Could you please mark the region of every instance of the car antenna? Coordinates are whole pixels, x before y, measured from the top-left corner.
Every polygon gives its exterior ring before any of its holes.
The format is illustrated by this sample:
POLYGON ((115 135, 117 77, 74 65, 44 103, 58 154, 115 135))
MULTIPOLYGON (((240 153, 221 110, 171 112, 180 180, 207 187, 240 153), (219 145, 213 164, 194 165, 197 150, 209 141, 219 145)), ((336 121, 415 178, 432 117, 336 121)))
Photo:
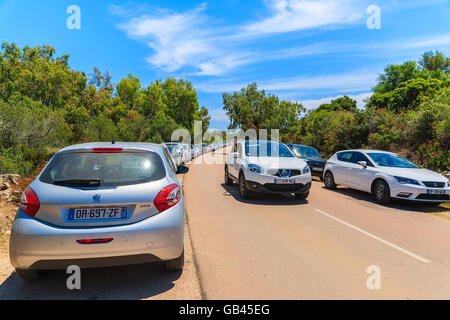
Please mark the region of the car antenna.
POLYGON ((116 144, 114 137, 113 135, 112 137, 112 143, 113 145, 116 144))

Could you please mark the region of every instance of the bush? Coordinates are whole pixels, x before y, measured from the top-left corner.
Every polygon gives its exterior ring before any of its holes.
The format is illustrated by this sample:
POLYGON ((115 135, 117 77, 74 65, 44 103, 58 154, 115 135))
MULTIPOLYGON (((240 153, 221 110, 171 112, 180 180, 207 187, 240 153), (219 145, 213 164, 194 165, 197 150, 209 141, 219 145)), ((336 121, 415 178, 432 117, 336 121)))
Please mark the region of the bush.
POLYGON ((10 149, 0 148, 0 174, 4 174, 8 173, 13 174, 26 175, 32 172, 34 166, 32 161, 26 161, 22 152, 20 149, 8 148, 10 149))

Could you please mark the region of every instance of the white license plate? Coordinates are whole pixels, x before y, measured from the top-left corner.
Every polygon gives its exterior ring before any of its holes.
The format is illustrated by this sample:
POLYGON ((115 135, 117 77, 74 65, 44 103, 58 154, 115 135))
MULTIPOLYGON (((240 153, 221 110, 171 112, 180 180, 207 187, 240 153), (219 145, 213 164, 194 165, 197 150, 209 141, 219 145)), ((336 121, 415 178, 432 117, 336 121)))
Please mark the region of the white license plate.
POLYGON ((75 221, 80 220, 105 220, 126 219, 127 217, 127 207, 114 207, 106 208, 102 208, 77 208, 69 209, 69 220, 75 221))
POLYGON ((427 192, 427 194, 436 195, 446 195, 446 190, 432 189, 428 189, 427 192))
POLYGON ((274 183, 277 184, 295 184, 295 179, 274 179, 274 183))
POLYGON ((323 172, 323 168, 315 167, 311 167, 312 172, 313 171, 316 171, 323 172))

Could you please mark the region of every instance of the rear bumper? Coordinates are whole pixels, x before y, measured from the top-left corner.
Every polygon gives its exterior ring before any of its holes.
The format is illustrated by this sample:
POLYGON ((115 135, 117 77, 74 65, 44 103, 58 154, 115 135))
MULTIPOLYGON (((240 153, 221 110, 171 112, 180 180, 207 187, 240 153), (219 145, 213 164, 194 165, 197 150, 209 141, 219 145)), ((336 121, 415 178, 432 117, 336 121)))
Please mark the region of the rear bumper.
POLYGON ((65 269, 70 265, 76 265, 87 268, 112 266, 171 260, 180 257, 183 251, 184 229, 184 204, 182 202, 174 207, 158 215, 130 225, 99 228, 62 228, 31 218, 19 211, 11 232, 10 247, 10 262, 16 269, 65 269), (100 238, 114 238, 112 242, 101 244, 79 244, 76 240, 85 239, 98 239, 100 238))

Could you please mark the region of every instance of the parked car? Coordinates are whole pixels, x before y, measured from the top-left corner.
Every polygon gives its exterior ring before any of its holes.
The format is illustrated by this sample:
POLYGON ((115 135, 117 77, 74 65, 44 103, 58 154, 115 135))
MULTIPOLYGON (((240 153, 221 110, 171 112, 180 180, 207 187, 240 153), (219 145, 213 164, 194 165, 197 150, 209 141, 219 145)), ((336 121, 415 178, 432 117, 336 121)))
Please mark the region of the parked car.
POLYGON ((296 157, 284 144, 276 142, 254 140, 256 141, 238 141, 234 147, 231 153, 227 155, 225 169, 225 185, 231 185, 235 180, 239 185, 239 190, 241 198, 247 198, 251 196, 252 192, 280 193, 294 193, 298 199, 307 199, 311 185, 311 176, 309 167, 306 162, 296 157))
POLYGON ((437 173, 420 167, 409 160, 397 154, 383 151, 373 150, 347 150, 338 152, 329 159, 325 167, 324 180, 326 188, 331 189, 336 187, 336 185, 343 185, 352 188, 372 193, 377 201, 381 203, 388 203, 392 198, 437 203, 450 201, 450 189, 448 179, 437 173))
POLYGON ((187 144, 180 144, 181 150, 182 148, 183 159, 184 163, 187 163, 191 161, 192 159, 192 154, 190 146, 187 144))
POLYGON ((164 261, 168 270, 182 270, 184 263, 184 248, 183 244, 185 213, 181 185, 176 174, 188 172, 188 168, 182 166, 175 168, 166 149, 163 145, 143 143, 89 143, 67 147, 59 151, 38 176, 25 190, 12 228, 10 242, 10 260, 20 278, 33 279, 38 278, 40 270, 55 269, 65 269, 72 264, 84 268, 113 266, 160 261, 164 261))
POLYGON ((306 161, 310 168, 312 176, 316 176, 322 179, 323 175, 323 171, 326 163, 326 161, 315 148, 309 146, 294 144, 286 144, 296 156, 306 161))
POLYGON ((182 152, 178 144, 165 143, 165 144, 169 151, 172 159, 176 167, 183 165, 182 152))

